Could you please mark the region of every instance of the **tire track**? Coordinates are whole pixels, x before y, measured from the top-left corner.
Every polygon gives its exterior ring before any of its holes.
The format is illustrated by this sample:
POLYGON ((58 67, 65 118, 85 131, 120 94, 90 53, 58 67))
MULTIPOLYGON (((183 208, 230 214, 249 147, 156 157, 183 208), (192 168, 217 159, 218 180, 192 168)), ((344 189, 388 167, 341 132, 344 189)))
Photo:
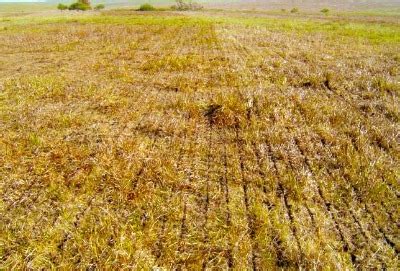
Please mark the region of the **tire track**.
POLYGON ((297 268, 300 268, 302 264, 304 256, 303 250, 298 236, 296 227, 294 224, 295 221, 292 209, 291 210, 291 205, 289 204, 288 197, 287 193, 282 183, 281 178, 281 174, 277 165, 277 159, 274 153, 268 138, 266 138, 265 143, 267 147, 267 153, 272 162, 274 173, 276 177, 278 186, 277 194, 283 201, 285 209, 290 221, 290 229, 293 236, 295 238, 297 250, 299 251, 299 262, 296 262, 297 268))
MULTIPOLYGON (((348 176, 344 175, 342 175, 342 177, 350 187, 351 191, 357 196, 354 197, 359 204, 364 207, 363 209, 365 210, 367 214, 371 219, 373 223, 372 224, 378 231, 385 241, 391 248, 391 249, 395 251, 396 254, 399 254, 400 252, 395 243, 395 242, 390 239, 385 232, 379 225, 374 222, 375 220, 375 215, 373 211, 369 208, 365 202, 361 200, 361 198, 357 195, 361 195, 360 191, 358 191, 357 187, 354 186, 348 176)), ((346 202, 346 206, 350 211, 353 218, 365 240, 366 241, 368 242, 370 238, 369 239, 359 220, 351 207, 348 202, 346 202)), ((332 179, 334 179, 334 176, 332 171, 328 168, 327 167, 327 172, 332 179)), ((321 144, 326 148, 326 146, 321 140, 321 144)), ((392 223, 397 223, 393 221, 392 219, 392 223)), ((387 215, 388 214, 386 210, 385 210, 387 215)))
MULTIPOLYGON (((349 210, 351 218, 354 222, 358 229, 357 234, 360 234, 365 243, 366 244, 370 243, 371 239, 368 234, 363 227, 362 224, 354 211, 352 206, 345 200, 345 207, 349 210)), ((310 160, 307 155, 305 150, 301 146, 300 141, 296 136, 295 140, 295 144, 303 159, 307 168, 307 171, 311 172, 314 179, 315 179, 315 173, 311 164, 310 160)), ((351 245, 353 248, 351 253, 354 254, 351 259, 354 259, 353 265, 356 266, 358 265, 358 259, 355 255, 354 248, 355 246, 363 251, 366 249, 370 250, 371 254, 375 252, 371 250, 369 246, 366 248, 360 245, 351 245)), ((394 244, 389 238, 385 237, 385 235, 379 227, 377 227, 377 224, 373 222, 372 225, 377 228, 378 232, 383 236, 387 244, 391 246, 391 248, 395 250, 394 244)), ((373 218, 374 214, 368 210, 368 207, 361 201, 360 201, 359 197, 354 197, 359 204, 365 208, 367 215, 373 218)), ((327 170, 328 175, 332 180, 336 180, 331 170, 328 167, 327 170)), ((344 185, 348 184, 352 187, 350 180, 347 181, 344 185)), ((321 142, 322 146, 324 144, 321 142)))
MULTIPOLYGON (((210 180, 211 176, 210 173, 211 163, 213 162, 212 153, 213 143, 212 132, 213 126, 212 128, 212 123, 213 122, 209 121, 208 132, 208 144, 207 165, 206 190, 206 193, 203 200, 204 210, 203 209, 204 215, 204 220, 202 228, 203 228, 203 235, 204 233, 203 242, 204 246, 206 247, 209 242, 208 226, 208 216, 210 200, 210 196, 209 192, 210 188, 210 180)), ((202 266, 202 270, 206 270, 210 255, 206 252, 207 256, 205 260, 203 260, 202 266)))
MULTIPOLYGON (((331 154, 334 155, 334 159, 338 159, 337 155, 334 153, 330 151, 329 146, 328 147, 326 141, 324 138, 319 132, 316 132, 316 136, 318 136, 320 142, 326 151, 331 154)), ((296 108, 298 108, 299 112, 300 113, 303 120, 307 125, 311 125, 313 124, 309 122, 305 116, 304 109, 303 111, 301 103, 296 101, 296 108)), ((386 182, 382 176, 382 179, 387 186, 389 187, 388 191, 391 191, 396 198, 400 198, 396 190, 390 188, 391 187, 390 183, 386 182)), ((353 186, 352 182, 348 179, 347 181, 349 181, 348 183, 355 189, 357 197, 357 199, 362 197, 362 194, 353 186)), ((384 208, 386 212, 389 216, 390 218, 390 211, 389 213, 383 203, 381 201, 380 205, 384 208)), ((355 140, 349 140, 351 141, 354 148, 357 149, 357 147, 353 144, 357 144, 353 141, 355 140)), ((396 223, 396 221, 392 219, 391 218, 392 223, 396 223)))
MULTIPOLYGON (((263 203, 266 208, 270 212, 275 208, 274 204, 270 202, 268 195, 268 189, 266 183, 267 178, 266 174, 262 169, 261 155, 259 150, 254 142, 252 142, 252 148, 257 160, 257 168, 258 172, 264 181, 262 187, 262 191, 264 196, 263 203)), ((272 225, 269 229, 273 232, 271 234, 273 237, 272 245, 276 254, 276 265, 280 268, 288 267, 290 264, 289 258, 288 260, 283 253, 284 249, 282 245, 282 241, 280 238, 278 233, 272 225)))
MULTIPOLYGON (((229 206, 231 200, 230 199, 229 185, 228 178, 228 174, 227 153, 226 146, 224 143, 223 152, 223 168, 224 166, 223 174, 220 179, 221 190, 222 189, 224 193, 225 207, 225 224, 228 229, 230 229, 232 225, 231 216, 231 212, 229 206)), ((234 260, 232 252, 232 248, 233 244, 228 237, 228 245, 226 258, 227 258, 228 269, 231 270, 234 268, 234 260)))
MULTIPOLYGON (((163 254, 165 242, 166 229, 166 225, 168 221, 166 214, 162 214, 160 218, 161 220, 161 226, 160 230, 158 234, 158 239, 155 245, 156 249, 156 251, 152 253, 156 256, 156 261, 162 263, 161 258, 163 254)), ((177 162, 177 170, 178 172, 185 169, 182 168, 182 163, 181 163, 184 157, 185 151, 185 146, 189 143, 189 139, 186 133, 184 133, 183 136, 182 142, 183 142, 179 150, 178 156, 176 160, 177 162)), ((167 205, 169 205, 171 201, 173 194, 177 188, 173 187, 169 194, 167 200, 167 205)), ((184 207, 184 215, 186 212, 186 204, 184 207)), ((184 223, 184 219, 182 219, 182 224, 181 228, 183 227, 184 223)), ((179 250, 181 253, 181 247, 183 246, 179 246, 179 250)), ((171 145, 173 141, 171 138, 170 143, 171 145)), ((185 120, 190 122, 190 119, 185 120)))
MULTIPOLYGON (((352 109, 356 111, 357 112, 359 116, 361 116, 364 121, 369 127, 373 127, 369 118, 367 114, 345 97, 339 93, 331 87, 329 87, 325 82, 324 86, 328 93, 332 93, 334 95, 330 95, 326 93, 328 97, 329 96, 334 96, 338 98, 346 104, 352 109)), ((384 136, 383 136, 375 131, 377 130, 372 130, 374 135, 375 135, 382 140, 379 142, 370 142, 370 144, 372 144, 376 146, 382 150, 382 151, 390 153, 392 149, 395 152, 397 148, 394 146, 389 144, 388 142, 384 141, 384 136)))

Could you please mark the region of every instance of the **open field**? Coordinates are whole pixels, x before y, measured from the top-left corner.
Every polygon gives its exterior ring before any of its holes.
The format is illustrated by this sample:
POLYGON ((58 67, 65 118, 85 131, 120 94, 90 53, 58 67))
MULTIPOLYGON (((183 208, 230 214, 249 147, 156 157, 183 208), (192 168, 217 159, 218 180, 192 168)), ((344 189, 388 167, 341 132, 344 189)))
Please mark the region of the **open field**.
POLYGON ((42 13, 0 17, 0 269, 129 269, 240 270, 310 269, 323 270, 381 269, 398 270, 400 246, 400 183, 400 27, 399 16, 331 15, 280 15, 226 11, 138 13, 127 9, 100 13, 42 13))
POLYGON ((262 10, 278 10, 282 8, 289 9, 296 7, 305 10, 319 11, 323 8, 329 8, 335 10, 351 10, 357 12, 361 12, 371 10, 381 10, 381 11, 390 9, 390 12, 399 12, 399 0, 321 0, 317 1, 313 0, 224 0, 220 1, 211 1, 205 4, 209 7, 217 7, 233 9, 262 10))

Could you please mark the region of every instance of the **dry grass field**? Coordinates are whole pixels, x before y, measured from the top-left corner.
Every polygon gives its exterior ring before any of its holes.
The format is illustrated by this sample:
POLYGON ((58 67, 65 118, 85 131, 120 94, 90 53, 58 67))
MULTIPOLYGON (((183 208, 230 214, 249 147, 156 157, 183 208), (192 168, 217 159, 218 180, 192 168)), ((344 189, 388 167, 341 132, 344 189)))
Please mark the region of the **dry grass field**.
POLYGON ((169 270, 274 270, 278 269, 353 270, 398 270, 400 246, 400 163, 400 26, 399 17, 346 16, 296 15, 273 16, 219 11, 195 13, 142 13, 126 10, 98 13, 46 13, 0 17, 0 270, 34 269, 169 270))

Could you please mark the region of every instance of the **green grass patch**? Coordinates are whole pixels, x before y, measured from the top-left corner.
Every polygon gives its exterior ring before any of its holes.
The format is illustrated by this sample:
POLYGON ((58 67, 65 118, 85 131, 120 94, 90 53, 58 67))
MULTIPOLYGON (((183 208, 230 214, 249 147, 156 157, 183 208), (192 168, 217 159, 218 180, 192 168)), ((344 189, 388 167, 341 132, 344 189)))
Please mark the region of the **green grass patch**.
POLYGON ((78 16, 64 15, 44 17, 45 18, 37 17, 30 18, 22 17, 14 17, 0 20, 0 30, 2 26, 8 29, 13 29, 18 30, 18 26, 29 24, 31 26, 36 24, 41 25, 45 24, 68 23, 97 24, 136 25, 166 25, 164 26, 177 25, 215 24, 238 24, 251 27, 264 27, 274 31, 293 32, 301 34, 308 34, 321 33, 336 39, 343 37, 365 40, 376 44, 385 43, 400 43, 400 25, 396 24, 392 24, 364 22, 358 22, 326 20, 308 19, 299 17, 287 18, 251 18, 227 16, 222 18, 218 16, 214 17, 201 15, 192 17, 161 12, 154 12, 149 15, 141 15, 143 14, 121 16, 104 14, 100 15, 88 14, 78 16))
POLYGON ((395 17, 400 18, 400 8, 395 8, 391 9, 370 9, 358 11, 353 11, 341 12, 338 14, 345 16, 350 16, 348 15, 357 16, 382 16, 395 17))
POLYGON ((219 23, 232 24, 242 24, 246 26, 258 26, 267 28, 274 31, 295 32, 301 34, 321 33, 338 37, 361 38, 376 43, 400 43, 400 25, 385 25, 378 23, 364 23, 344 22, 326 21, 297 18, 244 18, 220 17, 215 20, 219 23))
POLYGON ((127 25, 163 25, 167 26, 176 25, 192 25, 212 23, 212 20, 206 18, 181 16, 177 15, 171 16, 163 16, 164 11, 159 13, 155 12, 150 15, 120 16, 97 15, 87 14, 77 16, 63 15, 57 16, 51 16, 43 18, 36 17, 32 18, 22 18, 16 17, 10 18, 6 21, 0 21, 0 28, 3 25, 15 29, 16 29, 20 26, 31 25, 37 25, 74 23, 91 24, 104 24, 127 25))

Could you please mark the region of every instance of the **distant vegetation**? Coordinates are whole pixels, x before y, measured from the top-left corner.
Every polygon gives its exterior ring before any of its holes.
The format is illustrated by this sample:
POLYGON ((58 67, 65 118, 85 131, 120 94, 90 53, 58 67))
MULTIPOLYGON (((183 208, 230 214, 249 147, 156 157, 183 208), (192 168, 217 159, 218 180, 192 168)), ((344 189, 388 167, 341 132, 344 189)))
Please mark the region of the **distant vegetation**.
POLYGON ((58 3, 57 9, 62 10, 67 10, 68 8, 68 6, 61 3, 59 5, 58 3))
MULTIPOLYGON (((180 0, 176 0, 176 4, 170 7, 171 10, 182 11, 194 11, 203 9, 203 6, 197 3, 198 2, 180 0)), ((152 5, 148 3, 144 3, 146 4, 143 4, 136 10, 141 11, 161 11, 166 9, 163 9, 157 8, 152 5)))
POLYGON ((74 3, 69 6, 69 10, 76 10, 83 11, 90 10, 91 8, 91 6, 83 3, 77 2, 75 3, 74 3))
POLYGON ((327 14, 331 11, 327 8, 325 8, 321 10, 321 13, 327 14))
POLYGON ((157 9, 152 5, 147 3, 142 5, 141 5, 138 10, 139 11, 154 11, 157 9))
POLYGON ((290 12, 293 13, 298 13, 299 11, 299 9, 297 8, 292 8, 290 12))
POLYGON ((174 5, 170 8, 173 10, 185 11, 194 10, 200 10, 204 7, 196 2, 180 0, 176 0, 176 5, 174 5))
POLYGON ((101 10, 105 8, 105 5, 103 4, 100 4, 96 5, 94 9, 97 10, 101 10))
MULTIPOLYGON (((89 0, 78 0, 78 2, 76 2, 68 6, 62 3, 58 4, 57 9, 62 10, 60 11, 67 10, 75 10, 82 11, 91 10, 92 8, 89 0)), ((96 10, 104 9, 105 6, 102 4, 100 4, 95 7, 96 10)))

